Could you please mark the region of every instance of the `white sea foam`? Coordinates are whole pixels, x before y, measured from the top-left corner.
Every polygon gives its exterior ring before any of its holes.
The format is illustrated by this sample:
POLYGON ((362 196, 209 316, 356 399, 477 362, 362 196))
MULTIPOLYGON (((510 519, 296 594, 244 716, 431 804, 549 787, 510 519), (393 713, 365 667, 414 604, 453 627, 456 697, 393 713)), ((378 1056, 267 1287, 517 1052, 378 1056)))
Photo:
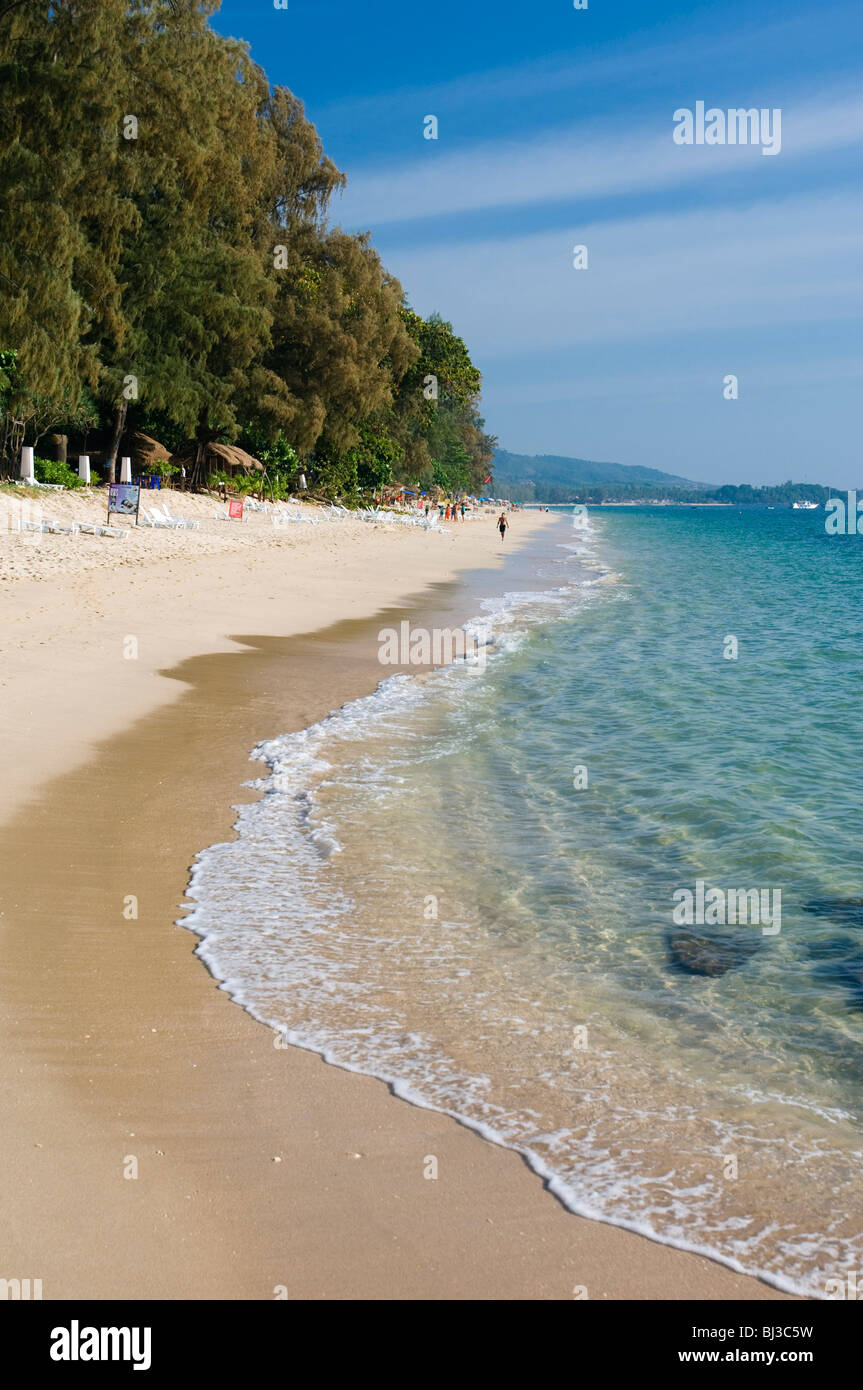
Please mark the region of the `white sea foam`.
MULTIPOLYGON (((420 765, 462 756, 469 731, 484 715, 484 688, 542 625, 578 610, 612 573, 594 557, 589 575, 539 591, 518 590, 487 601, 466 629, 489 644, 488 668, 479 680, 459 663, 418 679, 398 674, 308 729, 264 741, 252 754, 270 769, 255 785, 262 800, 238 809, 237 840, 205 850, 193 866, 189 896, 196 906, 182 923, 202 937, 197 951, 234 1000, 293 1044, 315 1051, 336 1066, 379 1077, 410 1103, 454 1116, 498 1145, 518 1150, 570 1210, 718 1260, 735 1270, 758 1274, 780 1289, 823 1297, 823 1274, 806 1266, 823 1258, 828 1235, 839 1262, 859 1260, 858 1246, 838 1230, 807 1242, 752 1226, 749 1217, 713 1215, 717 1179, 650 1170, 633 1138, 630 1153, 624 1139, 638 1130, 637 1104, 652 1134, 679 1126, 705 1127, 699 1099, 682 1075, 662 1103, 653 1095, 654 1074, 616 1094, 622 1054, 616 1041, 594 1048, 590 1072, 578 1073, 579 1129, 548 1123, 539 1094, 554 1092, 562 1074, 553 1018, 541 1014, 547 998, 541 989, 510 1000, 496 989, 492 955, 483 956, 482 924, 444 914, 434 931, 404 926, 400 898, 385 903, 391 917, 364 910, 364 899, 376 890, 355 841, 367 832, 369 857, 393 874, 406 903, 427 888, 419 862, 399 853, 389 866, 387 836, 374 835, 373 816, 396 827, 420 765), (535 1056, 547 1058, 514 1106, 482 1059, 506 1036, 535 1043, 535 1056), (434 1011, 404 1009, 403 994, 415 987, 455 998, 459 1025, 474 1035, 475 1065, 465 1067, 437 1036, 434 1011), (692 1241, 697 1212, 704 1218, 701 1239, 692 1241)), ((718 1172, 724 1155, 740 1147, 741 1129, 713 1121, 703 1147, 718 1172)), ((795 1163, 806 1163, 818 1152, 792 1137, 789 1152, 795 1163)), ((751 1102, 780 1108, 787 1098, 751 1087, 751 1102)), ((445 887, 446 863, 433 880, 445 887)))

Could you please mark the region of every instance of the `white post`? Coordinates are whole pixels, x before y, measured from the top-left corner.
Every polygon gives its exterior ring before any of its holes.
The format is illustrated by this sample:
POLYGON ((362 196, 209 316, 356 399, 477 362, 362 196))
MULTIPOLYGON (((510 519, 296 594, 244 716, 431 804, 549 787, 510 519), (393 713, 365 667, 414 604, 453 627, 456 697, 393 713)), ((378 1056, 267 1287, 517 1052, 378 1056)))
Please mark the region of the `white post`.
POLYGON ((32 485, 35 483, 34 462, 34 449, 30 446, 23 446, 21 452, 21 457, 20 474, 21 478, 32 485))
POLYGON ((90 458, 86 455, 80 455, 78 461, 78 475, 88 486, 90 483, 90 458))
POLYGON ((121 459, 120 483, 131 483, 131 460, 128 456, 121 459))

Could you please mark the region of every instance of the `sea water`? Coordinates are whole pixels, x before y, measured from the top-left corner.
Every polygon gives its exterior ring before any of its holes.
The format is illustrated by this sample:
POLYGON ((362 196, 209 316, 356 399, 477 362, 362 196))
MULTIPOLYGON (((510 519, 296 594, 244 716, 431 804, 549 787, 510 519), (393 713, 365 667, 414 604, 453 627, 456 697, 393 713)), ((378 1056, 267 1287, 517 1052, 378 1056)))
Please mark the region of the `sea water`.
POLYGON ((187 925, 202 936, 199 953, 236 1000, 287 1038, 340 1065, 385 1078, 405 1099, 458 1116, 493 1141, 519 1149, 570 1209, 721 1260, 791 1291, 836 1297, 862 1267, 863 823, 861 717, 863 538, 827 536, 822 511, 670 507, 605 509, 554 521, 522 555, 520 588, 479 605, 471 630, 486 643, 487 659, 390 679, 312 728, 261 744, 261 799, 240 809, 236 841, 204 850, 193 868, 187 925), (675 895, 700 883, 714 890, 768 890, 782 899, 779 930, 749 923, 721 927, 718 973, 711 974, 716 927, 675 925, 675 895))

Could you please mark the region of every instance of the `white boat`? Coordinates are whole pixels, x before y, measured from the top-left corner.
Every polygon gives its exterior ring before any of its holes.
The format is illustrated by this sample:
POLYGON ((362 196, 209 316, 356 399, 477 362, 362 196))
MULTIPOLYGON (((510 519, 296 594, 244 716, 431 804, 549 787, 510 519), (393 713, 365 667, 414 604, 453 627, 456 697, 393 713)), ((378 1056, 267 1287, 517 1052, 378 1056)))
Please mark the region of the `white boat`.
POLYGON ((817 510, 820 504, 806 500, 802 501, 795 501, 792 505, 792 509, 807 510, 817 510))

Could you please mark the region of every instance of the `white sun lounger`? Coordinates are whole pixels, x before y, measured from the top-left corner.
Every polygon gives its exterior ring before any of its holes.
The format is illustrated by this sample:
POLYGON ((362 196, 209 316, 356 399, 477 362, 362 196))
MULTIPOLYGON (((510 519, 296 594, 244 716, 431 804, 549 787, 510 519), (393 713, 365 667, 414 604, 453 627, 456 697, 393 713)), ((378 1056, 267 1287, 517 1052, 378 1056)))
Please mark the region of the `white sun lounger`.
POLYGON ((115 539, 126 539, 129 533, 128 528, 120 527, 113 527, 87 522, 74 522, 77 532, 115 539))
POLYGON ((156 507, 147 508, 142 506, 139 511, 139 523, 151 527, 165 529, 177 529, 174 522, 170 521, 165 517, 161 513, 156 507))
POLYGON ((21 519, 17 528, 19 530, 29 531, 47 534, 74 534, 78 523, 74 523, 69 527, 47 518, 42 518, 38 520, 21 519))
MULTIPOLYGON (((172 525, 177 528, 194 529, 199 529, 200 525, 200 520, 185 519, 173 516, 168 509, 167 503, 163 500, 161 504, 161 515, 172 525)), ((153 508, 158 512, 159 508, 153 508)))
POLYGON ((150 508, 151 515, 160 520, 169 527, 173 529, 185 529, 185 522, 170 516, 166 507, 152 504, 150 508))

